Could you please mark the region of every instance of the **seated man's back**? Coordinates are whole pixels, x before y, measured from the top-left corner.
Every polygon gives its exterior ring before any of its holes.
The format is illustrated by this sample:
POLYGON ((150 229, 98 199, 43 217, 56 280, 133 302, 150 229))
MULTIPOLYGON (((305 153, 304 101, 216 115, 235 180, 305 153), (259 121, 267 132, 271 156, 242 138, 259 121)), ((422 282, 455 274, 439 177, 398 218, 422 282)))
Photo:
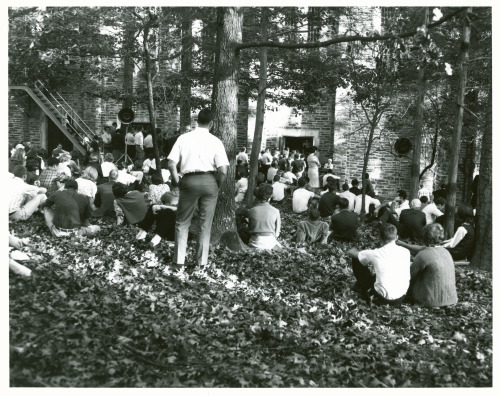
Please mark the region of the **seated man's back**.
POLYGON ((355 239, 357 234, 357 229, 358 215, 355 213, 348 210, 349 202, 346 198, 340 198, 339 202, 340 212, 332 216, 331 220, 330 229, 332 232, 330 236, 336 240, 347 241, 351 241, 355 239))
POLYGON ((335 192, 336 187, 333 180, 329 180, 328 187, 329 191, 321 196, 319 203, 319 209, 320 213, 323 218, 330 216, 333 214, 340 199, 335 192))

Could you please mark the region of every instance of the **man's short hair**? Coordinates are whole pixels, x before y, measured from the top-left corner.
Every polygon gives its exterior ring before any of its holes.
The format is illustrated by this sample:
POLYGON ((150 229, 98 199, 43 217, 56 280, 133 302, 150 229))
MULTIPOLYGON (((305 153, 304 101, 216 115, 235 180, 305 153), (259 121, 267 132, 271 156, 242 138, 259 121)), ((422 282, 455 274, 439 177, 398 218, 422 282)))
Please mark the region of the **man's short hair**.
POLYGON ((428 202, 428 197, 424 195, 425 196, 422 196, 419 198, 422 204, 424 204, 428 202))
POLYGON ((255 194, 256 198, 262 201, 266 201, 270 199, 271 198, 273 193, 273 189, 271 185, 266 183, 261 183, 255 190, 255 194))
POLYGON ((426 225, 423 229, 423 235, 424 241, 427 246, 434 246, 440 244, 441 241, 444 234, 444 230, 442 226, 438 223, 431 223, 433 224, 426 225))
POLYGON ((163 178, 160 172, 157 172, 153 174, 151 179, 152 183, 152 184, 157 185, 163 184, 163 178))
POLYGON ((328 179, 327 177, 328 186, 328 190, 331 192, 336 190, 337 188, 336 182, 334 178, 333 177, 329 177, 328 179))
POLYGON ((404 200, 406 200, 407 196, 407 194, 405 190, 400 189, 400 190, 397 191, 398 196, 402 198, 404 200))
POLYGON ((309 218, 314 221, 319 219, 320 217, 320 213, 318 209, 316 208, 310 208, 308 211, 309 218))
POLYGON ((303 177, 300 177, 298 180, 298 187, 305 187, 307 183, 307 179, 303 177))
POLYGON ((117 126, 117 122, 113 122, 112 124, 113 126, 117 126))
POLYGON ((118 177, 118 171, 116 169, 112 169, 111 171, 110 169, 109 176, 109 180, 112 181, 116 181, 118 177))
POLYGON ((202 125, 206 125, 213 121, 213 114, 211 110, 207 108, 205 108, 200 111, 198 115, 198 124, 202 125))
POLYGON ((338 200, 338 204, 340 208, 341 209, 348 209, 349 205, 349 200, 345 198, 341 198, 338 200))
POLYGON ((15 177, 21 178, 26 175, 27 175, 27 169, 25 166, 19 165, 15 165, 17 166, 14 166, 11 173, 14 174, 15 177))
POLYGON ((435 204, 438 205, 444 205, 446 204, 446 200, 442 197, 438 197, 435 201, 435 204))
POLYGON ((69 189, 78 190, 78 184, 75 179, 69 178, 64 182, 65 184, 65 189, 69 189))
POLYGON ((353 178, 351 183, 354 187, 359 185, 359 181, 355 178, 354 180, 353 178))
POLYGON ((295 154, 294 155, 294 159, 299 159, 299 154, 297 153, 295 154))
POLYGON ((126 195, 128 191, 127 186, 122 183, 118 182, 112 186, 112 191, 115 198, 120 198, 126 195))
POLYGON ((468 222, 473 222, 474 218, 474 214, 472 206, 468 204, 462 203, 460 203, 457 208, 457 216, 458 218, 468 222))
POLYGON ((316 197, 311 197, 308 202, 308 208, 309 210, 314 208, 315 209, 319 209, 319 203, 320 199, 316 197))
POLYGON ((50 167, 57 166, 59 163, 59 159, 54 157, 51 157, 47 159, 47 166, 50 167))
POLYGON ((345 191, 349 190, 349 185, 346 183, 345 182, 342 186, 343 191, 345 191))
POLYGON ((273 181, 279 181, 281 179, 280 175, 276 174, 273 178, 273 181))
POLYGON ((396 240, 398 234, 397 229, 394 225, 386 223, 384 223, 380 225, 379 230, 380 234, 380 238, 386 243, 396 240))
POLYGON ((412 200, 410 204, 410 207, 413 208, 417 209, 421 207, 422 201, 421 203, 420 199, 416 198, 412 200))
POLYGON ((109 153, 107 153, 106 155, 105 153, 104 160, 108 162, 113 162, 114 160, 113 154, 109 153))

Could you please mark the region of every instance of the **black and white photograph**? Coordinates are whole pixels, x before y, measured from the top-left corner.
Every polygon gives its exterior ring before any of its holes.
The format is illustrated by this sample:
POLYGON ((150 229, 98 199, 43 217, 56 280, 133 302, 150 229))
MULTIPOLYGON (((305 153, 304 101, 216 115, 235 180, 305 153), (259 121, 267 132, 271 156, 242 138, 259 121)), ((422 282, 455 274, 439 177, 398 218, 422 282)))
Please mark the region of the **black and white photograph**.
POLYGON ((144 389, 163 388, 210 392, 222 388, 248 392, 253 388, 281 391, 380 388, 479 388, 490 395, 493 390, 493 101, 493 5, 338 3, 169 3, 139 6, 132 4, 11 4, 5 6, 8 25, 5 29, 8 122, 5 202, 10 211, 4 229, 8 236, 8 296, 5 340, 9 352, 4 382, 10 391, 32 392, 41 388, 144 389))

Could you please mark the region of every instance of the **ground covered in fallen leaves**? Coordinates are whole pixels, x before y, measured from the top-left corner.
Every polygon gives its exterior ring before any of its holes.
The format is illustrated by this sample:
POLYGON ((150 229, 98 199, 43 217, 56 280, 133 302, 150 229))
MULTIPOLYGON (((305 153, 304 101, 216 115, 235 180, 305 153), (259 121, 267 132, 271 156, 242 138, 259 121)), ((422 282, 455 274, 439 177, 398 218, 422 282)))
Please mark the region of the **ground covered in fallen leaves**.
MULTIPOLYGON (((25 265, 33 270, 31 279, 10 274, 10 385, 14 387, 48 386, 53 387, 492 387, 492 274, 468 268, 456 268, 459 304, 444 308, 428 308, 407 304, 397 307, 367 305, 351 290, 354 280, 345 252, 355 244, 339 243, 325 247, 309 247, 305 253, 296 250, 292 241, 296 223, 305 217, 292 214, 289 200, 281 206, 283 228, 281 241, 288 249, 286 253, 234 253, 219 247, 210 253, 212 268, 190 274, 172 275, 163 270, 172 257, 172 248, 163 243, 152 252, 146 243, 135 242, 136 228, 104 224, 97 239, 57 239, 49 235, 40 215, 25 223, 11 224, 11 229, 17 236, 30 238, 31 246, 26 251, 33 259, 25 265)), ((373 248, 378 240, 372 228, 364 228, 356 248, 373 248)))

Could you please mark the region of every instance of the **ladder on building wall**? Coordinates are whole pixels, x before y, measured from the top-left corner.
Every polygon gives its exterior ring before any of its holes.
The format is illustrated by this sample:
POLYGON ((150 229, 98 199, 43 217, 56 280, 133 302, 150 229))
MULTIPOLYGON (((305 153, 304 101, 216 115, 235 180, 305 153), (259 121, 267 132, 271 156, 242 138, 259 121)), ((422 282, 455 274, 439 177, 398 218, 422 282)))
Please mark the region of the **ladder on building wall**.
POLYGON ((72 143, 77 150, 84 154, 90 143, 96 135, 80 117, 74 110, 62 97, 58 92, 55 96, 44 86, 42 82, 38 80, 33 89, 24 85, 14 86, 9 86, 9 89, 22 90, 28 93, 31 97, 51 120, 72 143))

